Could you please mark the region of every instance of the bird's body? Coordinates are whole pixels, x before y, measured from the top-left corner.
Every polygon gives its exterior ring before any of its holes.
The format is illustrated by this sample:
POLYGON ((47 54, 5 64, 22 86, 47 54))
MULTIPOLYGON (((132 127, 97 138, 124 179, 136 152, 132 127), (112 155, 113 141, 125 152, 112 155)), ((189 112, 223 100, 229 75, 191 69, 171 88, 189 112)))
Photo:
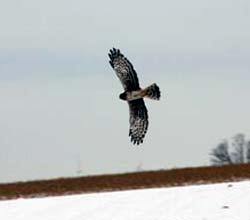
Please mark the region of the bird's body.
POLYGON ((143 97, 146 95, 144 91, 145 90, 139 89, 141 90, 132 91, 128 91, 120 94, 120 99, 127 101, 131 101, 142 98, 143 97))
POLYGON ((144 97, 152 99, 159 100, 160 96, 160 93, 159 88, 156 84, 152 84, 152 85, 144 89, 141 89, 133 91, 126 91, 120 94, 120 99, 127 101, 132 101, 137 99, 144 98, 144 97))
POLYGON ((138 144, 142 143, 148 128, 148 116, 147 109, 144 102, 143 98, 146 97, 151 99, 160 100, 160 92, 159 88, 155 83, 143 89, 140 88, 138 78, 136 72, 133 67, 133 66, 125 56, 121 54, 119 49, 112 48, 114 49, 110 51, 109 58, 110 56, 110 64, 115 71, 123 86, 124 92, 120 94, 119 98, 123 100, 128 102, 129 107, 130 117, 129 121, 130 123, 129 136, 131 136, 131 140, 134 144, 138 144))
POLYGON ((146 95, 144 91, 145 90, 140 89, 142 90, 130 91, 126 93, 127 97, 127 99, 125 100, 130 101, 136 100, 142 98, 146 95))

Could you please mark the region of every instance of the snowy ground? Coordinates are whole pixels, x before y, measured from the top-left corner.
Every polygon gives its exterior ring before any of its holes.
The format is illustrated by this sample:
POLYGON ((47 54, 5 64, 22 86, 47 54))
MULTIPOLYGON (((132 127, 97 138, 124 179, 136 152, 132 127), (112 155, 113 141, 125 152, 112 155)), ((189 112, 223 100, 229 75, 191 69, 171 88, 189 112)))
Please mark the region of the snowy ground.
POLYGON ((245 181, 241 182, 205 185, 167 188, 148 189, 103 193, 75 195, 71 196, 52 197, 32 199, 23 199, 4 201, 0 201, 0 219, 3 220, 150 220, 243 220, 250 220, 250 181, 245 181))

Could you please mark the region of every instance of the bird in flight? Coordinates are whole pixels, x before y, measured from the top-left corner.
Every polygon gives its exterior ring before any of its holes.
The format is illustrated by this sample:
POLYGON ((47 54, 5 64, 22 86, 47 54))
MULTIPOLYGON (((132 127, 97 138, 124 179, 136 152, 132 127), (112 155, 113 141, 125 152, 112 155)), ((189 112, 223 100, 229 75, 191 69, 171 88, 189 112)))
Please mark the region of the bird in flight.
POLYGON ((155 83, 143 89, 140 88, 138 79, 137 74, 129 60, 121 53, 119 49, 114 48, 110 50, 109 56, 110 60, 109 62, 118 77, 119 78, 124 89, 124 92, 120 94, 119 98, 127 102, 129 106, 129 114, 130 112, 129 120, 130 126, 129 131, 129 135, 131 138, 131 142, 138 145, 142 143, 148 128, 148 116, 147 109, 144 102, 144 97, 156 100, 160 100, 160 89, 155 83))

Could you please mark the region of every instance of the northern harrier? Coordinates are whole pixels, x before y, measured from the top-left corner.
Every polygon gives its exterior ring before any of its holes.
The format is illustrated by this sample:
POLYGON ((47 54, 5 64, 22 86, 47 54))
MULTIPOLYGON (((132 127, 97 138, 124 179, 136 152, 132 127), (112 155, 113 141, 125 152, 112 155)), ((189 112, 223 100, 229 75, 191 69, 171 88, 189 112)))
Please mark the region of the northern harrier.
POLYGON ((159 88, 155 83, 143 89, 140 88, 138 79, 137 74, 129 60, 121 53, 119 49, 112 48, 109 54, 110 61, 109 62, 120 80, 125 91, 120 94, 119 98, 128 102, 130 115, 129 122, 130 122, 129 135, 131 137, 131 142, 138 145, 143 142, 143 139, 147 131, 148 127, 148 116, 147 109, 144 102, 143 98, 145 97, 156 100, 160 100, 160 92, 159 88))

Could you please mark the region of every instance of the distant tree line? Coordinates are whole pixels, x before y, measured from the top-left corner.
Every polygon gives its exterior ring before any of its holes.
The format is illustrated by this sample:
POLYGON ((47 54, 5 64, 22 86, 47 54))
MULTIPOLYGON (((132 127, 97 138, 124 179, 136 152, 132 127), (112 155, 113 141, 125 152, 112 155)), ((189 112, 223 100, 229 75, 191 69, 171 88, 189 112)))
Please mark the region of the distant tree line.
POLYGON ((224 165, 235 164, 250 163, 250 140, 246 140, 245 135, 240 133, 241 134, 238 134, 233 137, 231 142, 225 140, 220 143, 213 149, 212 150, 210 154, 211 158, 210 159, 212 165, 220 166, 224 165))

